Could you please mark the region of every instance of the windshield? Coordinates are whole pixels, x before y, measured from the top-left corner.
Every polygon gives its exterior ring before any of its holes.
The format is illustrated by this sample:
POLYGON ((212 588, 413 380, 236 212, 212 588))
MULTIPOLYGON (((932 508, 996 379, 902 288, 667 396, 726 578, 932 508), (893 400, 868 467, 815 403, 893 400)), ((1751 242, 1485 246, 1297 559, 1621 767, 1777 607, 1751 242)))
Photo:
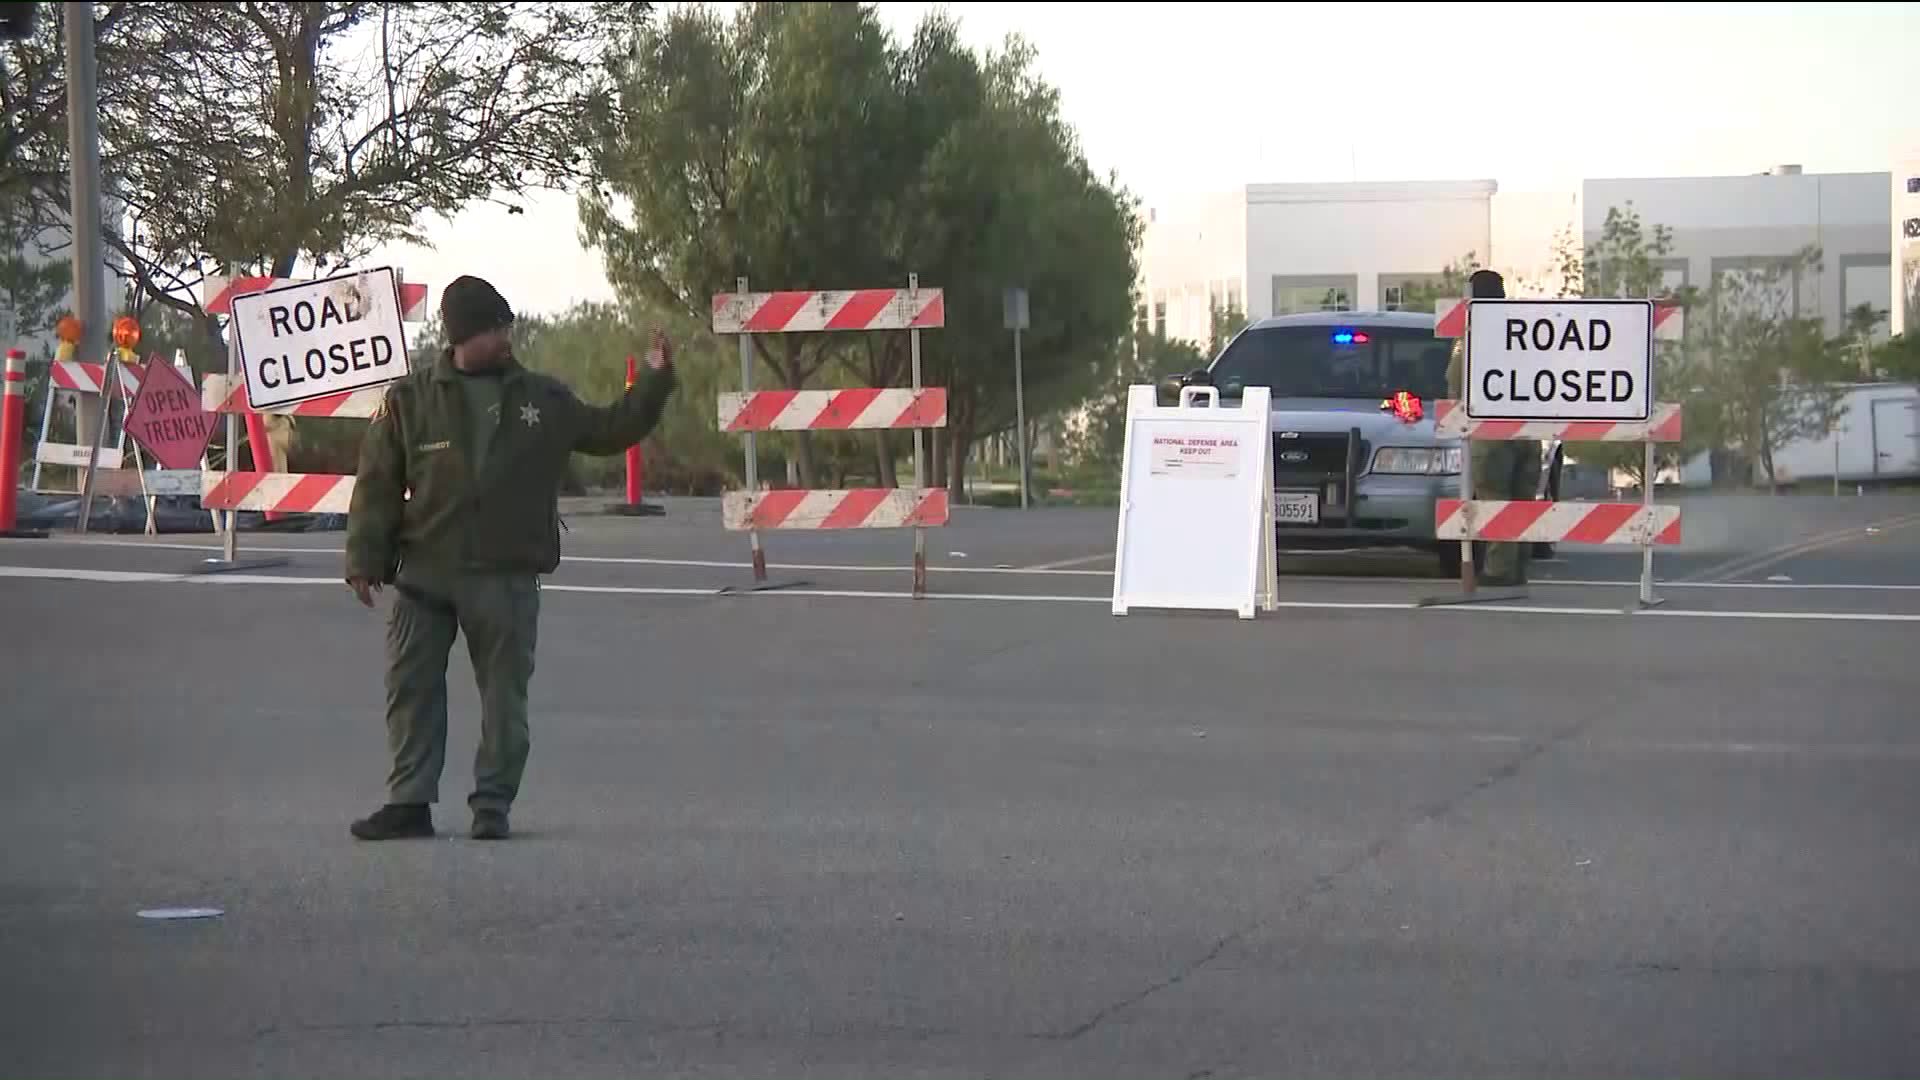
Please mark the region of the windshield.
POLYGON ((1446 397, 1446 371, 1452 342, 1435 336, 1430 328, 1302 326, 1249 329, 1236 338, 1213 366, 1212 383, 1227 393, 1249 386, 1270 387, 1274 397, 1384 398, 1404 389, 1425 400, 1446 397))

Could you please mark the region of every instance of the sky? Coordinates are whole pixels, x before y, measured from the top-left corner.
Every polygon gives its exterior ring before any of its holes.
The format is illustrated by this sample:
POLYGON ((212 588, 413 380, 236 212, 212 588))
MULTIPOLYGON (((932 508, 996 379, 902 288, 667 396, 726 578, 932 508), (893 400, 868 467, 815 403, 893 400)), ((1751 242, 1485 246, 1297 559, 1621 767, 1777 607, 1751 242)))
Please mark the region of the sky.
MULTIPOLYGON (((991 49, 1016 32, 1037 48, 1041 73, 1055 86, 1089 160, 1151 205, 1261 182, 1492 179, 1505 191, 1574 191, 1584 178, 1748 174, 1791 162, 1811 172, 1883 171, 1920 143, 1920 4, 1204 4, 1112 3, 1075 9, 1055 3, 880 3, 881 18, 903 40, 926 13, 943 7, 957 17, 969 45, 991 49)), ((531 199, 523 216, 479 206, 429 228, 433 250, 400 245, 377 253, 368 265, 394 264, 435 289, 462 272, 488 277, 524 312, 545 313, 612 296, 597 255, 580 247, 573 197, 556 193, 531 199)))

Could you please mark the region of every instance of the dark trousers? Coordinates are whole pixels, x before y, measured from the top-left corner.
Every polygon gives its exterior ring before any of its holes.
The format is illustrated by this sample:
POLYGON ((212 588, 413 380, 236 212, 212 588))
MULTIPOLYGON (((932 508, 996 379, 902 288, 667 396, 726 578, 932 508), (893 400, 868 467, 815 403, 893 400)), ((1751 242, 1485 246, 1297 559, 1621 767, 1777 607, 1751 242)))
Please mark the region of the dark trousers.
POLYGON ((474 573, 412 578, 401 573, 387 628, 387 726, 393 766, 388 782, 390 803, 437 803, 447 737, 447 664, 456 633, 465 635, 481 703, 480 740, 474 764, 475 787, 468 801, 473 809, 507 810, 517 796, 530 747, 526 694, 534 666, 540 596, 538 578, 531 575, 474 573))
MULTIPOLYGON (((1475 441, 1473 447, 1473 492, 1475 499, 1518 501, 1530 501, 1535 499, 1541 471, 1538 443, 1523 441, 1475 441)), ((1532 546, 1526 543, 1488 543, 1484 574, 1491 581, 1526 582, 1532 546)))

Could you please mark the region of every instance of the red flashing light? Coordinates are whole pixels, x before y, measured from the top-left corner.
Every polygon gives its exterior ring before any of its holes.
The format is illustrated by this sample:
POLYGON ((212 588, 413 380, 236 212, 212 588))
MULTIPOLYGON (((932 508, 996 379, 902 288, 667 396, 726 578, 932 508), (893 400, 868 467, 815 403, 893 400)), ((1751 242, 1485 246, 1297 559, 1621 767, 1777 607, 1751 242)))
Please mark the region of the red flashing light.
POLYGON ((1403 390, 1397 392, 1390 398, 1381 403, 1381 410, 1391 412, 1404 423, 1410 424, 1419 422, 1424 414, 1422 403, 1417 396, 1403 390))

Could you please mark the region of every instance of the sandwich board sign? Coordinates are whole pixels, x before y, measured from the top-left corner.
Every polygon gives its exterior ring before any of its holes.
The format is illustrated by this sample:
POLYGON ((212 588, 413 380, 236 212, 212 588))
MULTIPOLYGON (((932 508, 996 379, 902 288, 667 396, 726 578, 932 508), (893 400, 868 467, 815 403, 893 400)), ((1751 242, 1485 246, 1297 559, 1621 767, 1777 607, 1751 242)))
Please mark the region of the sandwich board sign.
MULTIPOLYGON (((124 423, 126 432, 166 470, 196 470, 215 428, 215 415, 203 408, 200 394, 178 368, 155 357, 147 365, 124 423)), ((198 491, 198 477, 193 482, 198 491)))
POLYGON ((1112 611, 1123 616, 1132 608, 1226 610, 1250 620, 1258 608, 1274 610, 1277 588, 1272 466, 1271 390, 1249 386, 1236 406, 1222 406, 1215 387, 1183 387, 1177 406, 1159 406, 1154 386, 1130 386, 1124 444, 1112 611))
POLYGON ((1652 410, 1654 301, 1648 300, 1596 299, 1529 300, 1474 299, 1468 304, 1465 376, 1468 415, 1471 419, 1642 422, 1649 420, 1652 410))
POLYGON ((232 324, 251 410, 262 411, 388 383, 409 373, 397 272, 390 268, 350 272, 319 280, 292 283, 231 299, 232 324))

